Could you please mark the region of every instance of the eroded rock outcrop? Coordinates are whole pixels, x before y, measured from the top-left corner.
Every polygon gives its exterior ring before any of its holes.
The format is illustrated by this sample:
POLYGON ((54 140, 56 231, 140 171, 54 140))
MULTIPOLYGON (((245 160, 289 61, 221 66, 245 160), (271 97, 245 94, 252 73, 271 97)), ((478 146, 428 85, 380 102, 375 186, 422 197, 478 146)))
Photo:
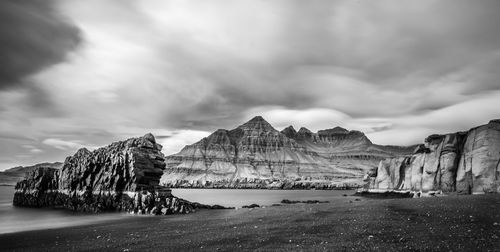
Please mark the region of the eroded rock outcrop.
POLYGON ((381 161, 376 172, 366 176, 365 180, 367 189, 406 190, 427 192, 431 191, 456 192, 463 194, 479 193, 500 192, 500 120, 492 120, 487 124, 471 129, 467 132, 461 132, 443 135, 432 135, 425 139, 425 144, 417 147, 412 155, 404 157, 388 159, 381 161))
POLYGON ((45 167, 38 168, 28 173, 25 178, 17 184, 13 202, 15 206, 34 207, 60 207, 78 211, 90 212, 113 211, 123 211, 146 214, 190 213, 197 208, 211 208, 207 206, 189 202, 173 196, 168 188, 159 186, 159 182, 165 168, 164 156, 161 152, 162 146, 156 143, 154 136, 147 133, 144 137, 129 139, 125 141, 117 142, 105 147, 92 151, 82 148, 74 155, 66 158, 61 170, 45 167))
POLYGON ((46 162, 45 163, 41 163, 29 166, 19 166, 7 169, 1 172, 0 173, 0 185, 2 185, 15 186, 17 182, 18 182, 24 178, 26 173, 31 172, 31 171, 41 167, 47 167, 59 169, 62 168, 63 163, 61 162, 56 162, 52 163, 46 162))
POLYGON ((161 182, 169 186, 176 187, 246 188, 262 188, 301 189, 315 188, 326 189, 352 187, 362 185, 362 179, 365 172, 377 166, 378 162, 385 158, 411 153, 411 148, 374 145, 361 131, 351 131, 338 127, 314 133, 304 127, 297 131, 291 126, 286 128, 282 131, 278 131, 260 116, 256 117, 232 130, 220 129, 196 143, 185 147, 178 153, 166 158, 167 167, 161 182))
POLYGON ((465 142, 463 146, 463 151, 460 158, 458 167, 456 183, 457 191, 462 193, 473 192, 500 192, 500 120, 492 120, 489 124, 474 128, 469 131, 465 142))

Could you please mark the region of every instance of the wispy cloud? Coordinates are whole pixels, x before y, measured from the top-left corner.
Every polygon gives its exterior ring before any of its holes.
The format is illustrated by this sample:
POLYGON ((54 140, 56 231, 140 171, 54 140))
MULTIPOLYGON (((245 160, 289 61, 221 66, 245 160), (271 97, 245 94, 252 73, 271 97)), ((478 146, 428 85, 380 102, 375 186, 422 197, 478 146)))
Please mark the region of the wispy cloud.
POLYGON ((59 139, 49 138, 42 141, 43 144, 51 146, 58 149, 65 150, 71 149, 74 150, 85 147, 83 144, 79 143, 81 141, 67 141, 59 139))
POLYGON ((8 164, 62 159, 76 148, 85 145, 99 146, 148 132, 171 137, 161 138, 166 153, 177 152, 181 145, 191 143, 217 128, 231 128, 257 114, 263 115, 278 128, 291 124, 316 129, 339 126, 366 131, 374 142, 388 144, 410 144, 422 141, 426 134, 466 129, 500 116, 499 71, 500 65, 499 0, 426 0, 413 2, 394 0, 368 1, 280 0, 274 1, 254 0, 216 1, 110 0, 56 1, 8 1, 0 4, 3 21, 0 26, 4 38, 0 51, 7 55, 6 65, 0 71, 0 149, 5 150, 0 158, 9 159, 8 164), (24 158, 13 158, 17 153, 26 151, 22 144, 30 144, 43 151, 24 158))

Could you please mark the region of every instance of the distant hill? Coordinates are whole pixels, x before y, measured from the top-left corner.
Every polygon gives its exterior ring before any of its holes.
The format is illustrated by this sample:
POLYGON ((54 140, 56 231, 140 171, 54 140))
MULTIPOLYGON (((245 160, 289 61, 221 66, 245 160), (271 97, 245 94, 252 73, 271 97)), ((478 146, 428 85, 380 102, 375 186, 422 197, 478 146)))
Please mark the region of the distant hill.
POLYGON ((2 172, 0 172, 0 185, 5 185, 14 186, 18 181, 24 177, 26 173, 31 171, 37 168, 43 167, 47 167, 59 169, 62 167, 63 163, 61 162, 56 162, 52 163, 47 162, 43 163, 37 164, 30 166, 19 166, 11 168, 8 169, 2 172))

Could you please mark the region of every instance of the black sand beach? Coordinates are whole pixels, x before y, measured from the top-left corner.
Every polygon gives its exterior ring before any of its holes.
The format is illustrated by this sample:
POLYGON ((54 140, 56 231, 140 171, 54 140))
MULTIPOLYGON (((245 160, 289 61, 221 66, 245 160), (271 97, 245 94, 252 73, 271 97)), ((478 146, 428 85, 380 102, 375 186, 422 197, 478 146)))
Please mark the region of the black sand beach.
POLYGON ((0 251, 86 251, 90 250, 105 251, 187 251, 191 250, 224 251, 244 250, 279 251, 293 250, 300 251, 375 251, 500 251, 500 195, 475 195, 473 196, 453 196, 415 199, 374 199, 347 197, 336 203, 286 205, 252 209, 224 210, 206 210, 187 215, 157 216, 140 217, 92 225, 16 233, 0 235, 0 251))

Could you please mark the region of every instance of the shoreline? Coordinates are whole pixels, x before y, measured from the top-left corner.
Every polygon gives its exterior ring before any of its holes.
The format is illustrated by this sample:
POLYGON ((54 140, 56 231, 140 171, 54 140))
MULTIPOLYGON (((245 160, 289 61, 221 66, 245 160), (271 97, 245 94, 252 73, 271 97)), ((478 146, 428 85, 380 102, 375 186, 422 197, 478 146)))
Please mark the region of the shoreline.
POLYGON ((171 189, 200 189, 200 190, 205 189, 212 189, 219 190, 217 189, 224 190, 262 190, 262 191, 266 190, 287 191, 315 191, 313 190, 322 191, 354 191, 358 189, 360 188, 337 189, 333 188, 334 189, 326 189, 308 188, 310 189, 304 188, 289 188, 285 189, 277 188, 249 188, 251 187, 245 188, 238 188, 230 187, 232 188, 212 187, 168 187, 171 189))
POLYGON ((388 251, 405 250, 429 250, 433 251, 452 250, 498 250, 500 246, 500 194, 489 195, 468 195, 411 199, 374 199, 351 196, 343 197, 337 202, 317 204, 301 204, 271 206, 263 208, 228 210, 202 210, 188 215, 148 216, 119 220, 105 221, 97 224, 3 234, 0 234, 0 249, 21 251, 38 250, 60 251, 87 250, 137 251, 174 250, 217 250, 228 251, 236 249, 245 250, 353 250, 361 251, 384 250, 388 251))

